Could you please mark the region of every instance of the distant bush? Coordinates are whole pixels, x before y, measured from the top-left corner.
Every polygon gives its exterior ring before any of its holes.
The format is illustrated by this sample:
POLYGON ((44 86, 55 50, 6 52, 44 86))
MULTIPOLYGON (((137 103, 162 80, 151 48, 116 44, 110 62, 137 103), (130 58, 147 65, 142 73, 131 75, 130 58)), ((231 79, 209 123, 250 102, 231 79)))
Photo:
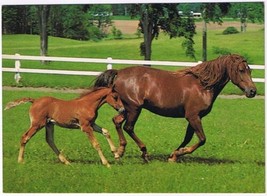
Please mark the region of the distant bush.
POLYGON ((226 55, 231 54, 231 51, 228 49, 227 48, 213 47, 212 49, 214 54, 222 55, 226 55))
POLYGON ((103 39, 105 37, 107 36, 99 29, 99 28, 95 26, 92 26, 88 28, 88 32, 89 38, 90 40, 97 41, 103 39))
POLYGON ((236 34, 240 32, 234 27, 227 27, 223 32, 224 35, 231 34, 236 34))
POLYGON ((122 34, 121 30, 118 29, 114 26, 112 26, 112 29, 111 29, 113 37, 115 38, 113 39, 122 39, 122 34))

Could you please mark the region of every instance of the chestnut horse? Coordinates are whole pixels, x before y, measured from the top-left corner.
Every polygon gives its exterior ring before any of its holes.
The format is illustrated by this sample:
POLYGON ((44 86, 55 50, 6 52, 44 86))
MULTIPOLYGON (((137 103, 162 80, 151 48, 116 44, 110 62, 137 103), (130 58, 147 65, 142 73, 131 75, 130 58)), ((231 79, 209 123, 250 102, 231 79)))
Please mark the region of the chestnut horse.
POLYGON ((46 140, 49 145, 56 154, 62 163, 69 164, 69 162, 60 151, 59 151, 54 142, 54 126, 55 124, 61 127, 76 129, 80 129, 87 134, 92 145, 97 151, 102 161, 103 165, 110 166, 103 154, 99 144, 93 134, 93 130, 102 133, 106 137, 111 149, 117 159, 119 157, 117 153, 114 145, 107 130, 100 127, 94 123, 97 116, 97 110, 106 102, 119 112, 123 112, 124 108, 118 94, 110 88, 94 88, 75 99, 67 101, 58 99, 53 97, 42 97, 38 99, 28 98, 24 98, 8 103, 5 110, 30 101, 32 104, 29 111, 31 125, 27 132, 24 133, 21 139, 20 145, 20 149, 18 158, 18 162, 21 163, 24 161, 24 153, 27 142, 35 135, 37 131, 45 127, 46 131, 46 140))
POLYGON ((107 87, 112 87, 119 95, 124 105, 126 112, 113 118, 120 140, 120 146, 118 149, 119 156, 123 155, 127 143, 123 134, 122 128, 122 123, 126 120, 123 128, 137 144, 142 152, 142 156, 145 161, 148 161, 147 154, 147 150, 145 145, 137 136, 134 132, 134 127, 142 109, 144 108, 156 114, 168 117, 186 118, 188 124, 186 134, 183 141, 179 146, 169 157, 168 161, 176 161, 179 156, 193 152, 199 147, 205 144, 206 139, 201 122, 202 117, 206 116, 211 110, 215 100, 224 87, 230 80, 244 92, 249 99, 256 95, 256 88, 251 78, 251 71, 245 59, 238 55, 233 54, 220 57, 216 59, 198 64, 197 66, 174 72, 160 70, 152 68, 141 66, 130 67, 119 70, 108 70, 101 74, 96 80, 94 86, 98 87, 102 86, 107 87), (191 140, 194 133, 196 134, 199 140, 197 143, 189 147, 185 147, 191 140))

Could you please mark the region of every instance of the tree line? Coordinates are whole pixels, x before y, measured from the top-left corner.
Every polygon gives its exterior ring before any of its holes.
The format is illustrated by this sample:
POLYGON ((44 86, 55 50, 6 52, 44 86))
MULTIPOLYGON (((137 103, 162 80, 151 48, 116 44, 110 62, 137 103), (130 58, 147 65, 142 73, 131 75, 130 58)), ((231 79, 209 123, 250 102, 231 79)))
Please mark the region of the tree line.
POLYGON ((3 34, 39 34, 41 38, 41 55, 46 55, 48 47, 48 35, 53 36, 81 40, 96 40, 104 38, 108 33, 106 28, 112 25, 112 15, 121 15, 130 16, 139 20, 138 30, 143 34, 144 40, 140 45, 140 53, 146 61, 151 59, 151 49, 152 41, 158 37, 160 30, 167 34, 171 38, 180 37, 184 37, 184 41, 181 43, 185 50, 185 55, 194 58, 194 43, 193 38, 195 33, 195 19, 191 12, 197 12, 202 13, 203 27, 203 60, 206 61, 206 50, 207 30, 205 25, 210 22, 221 24, 223 21, 223 17, 235 18, 240 20, 241 28, 242 33, 246 31, 248 21, 254 22, 258 21, 262 22, 264 18, 264 10, 263 3, 251 3, 193 3, 171 4, 129 4, 123 5, 119 4, 109 5, 33 5, 2 6, 2 30, 3 34))

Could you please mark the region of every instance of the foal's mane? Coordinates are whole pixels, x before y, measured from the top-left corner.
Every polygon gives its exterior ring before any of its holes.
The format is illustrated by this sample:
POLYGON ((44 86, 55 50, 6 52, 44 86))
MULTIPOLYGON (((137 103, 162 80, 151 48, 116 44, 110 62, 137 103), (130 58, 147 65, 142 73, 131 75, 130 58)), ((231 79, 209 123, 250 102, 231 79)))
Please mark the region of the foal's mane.
POLYGON ((244 61, 244 60, 241 56, 232 54, 233 55, 227 55, 219 57, 217 59, 209 61, 204 62, 193 67, 180 71, 181 74, 185 75, 189 74, 193 75, 200 80, 200 81, 204 88, 209 89, 210 89, 228 80, 229 80, 229 73, 227 73, 227 66, 229 66, 232 71, 237 60, 238 61, 244 61))
POLYGON ((81 98, 90 94, 99 90, 107 88, 105 87, 92 87, 88 89, 87 90, 87 91, 81 93, 79 97, 80 98, 81 98))

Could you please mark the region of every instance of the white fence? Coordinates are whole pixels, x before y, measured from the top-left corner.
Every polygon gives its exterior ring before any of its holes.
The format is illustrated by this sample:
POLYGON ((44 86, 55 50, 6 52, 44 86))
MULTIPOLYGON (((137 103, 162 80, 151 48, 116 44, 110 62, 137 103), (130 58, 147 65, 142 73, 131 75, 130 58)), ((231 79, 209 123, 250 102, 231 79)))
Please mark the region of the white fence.
MULTIPOLYGON (((20 77, 19 73, 33 73, 52 74, 75 75, 91 75, 96 76, 103 72, 89 71, 81 71, 59 70, 36 69, 29 69, 21 68, 20 60, 47 61, 51 61, 72 62, 95 63, 103 63, 107 64, 107 69, 112 69, 112 64, 135 65, 154 65, 171 66, 175 66, 190 67, 199 64, 199 62, 191 63, 193 62, 180 62, 160 61, 156 61, 134 60, 122 60, 109 58, 105 59, 89 58, 81 58, 59 57, 54 57, 32 56, 22 56, 18 54, 14 55, 7 55, 3 54, 1 59, 8 59, 15 60, 15 68, 8 68, 2 67, 3 72, 16 72, 15 79, 18 83, 20 77)), ((249 65, 251 69, 264 70, 266 66, 260 65, 249 65)), ((265 78, 253 78, 253 82, 265 82, 265 78)))

